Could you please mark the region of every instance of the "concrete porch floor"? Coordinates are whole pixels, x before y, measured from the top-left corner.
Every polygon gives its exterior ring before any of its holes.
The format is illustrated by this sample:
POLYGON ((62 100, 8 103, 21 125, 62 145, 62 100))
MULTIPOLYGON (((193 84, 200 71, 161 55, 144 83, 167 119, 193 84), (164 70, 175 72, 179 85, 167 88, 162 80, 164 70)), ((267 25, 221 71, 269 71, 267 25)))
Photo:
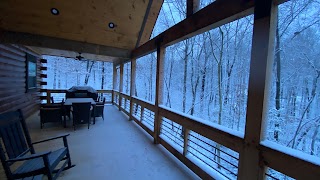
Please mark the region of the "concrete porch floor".
MULTIPOLYGON (((44 128, 40 129, 39 117, 37 113, 27 119, 27 123, 31 136, 33 142, 48 137, 56 136, 65 133, 70 133, 68 140, 72 161, 76 166, 73 168, 63 172, 58 179, 75 180, 86 179, 99 180, 109 179, 112 180, 125 180, 130 179, 134 180, 155 179, 175 180, 186 179, 198 179, 200 178, 187 168, 179 161, 169 153, 160 145, 154 145, 152 138, 133 122, 128 121, 128 117, 122 113, 115 106, 105 105, 105 119, 103 122, 102 118, 96 118, 96 125, 91 125, 89 131, 86 125, 82 125, 77 127, 76 131, 74 131, 70 121, 68 121, 68 127, 64 128, 59 124, 53 124, 49 123, 45 124, 44 128)), ((46 145, 35 146, 37 152, 42 150, 51 149, 56 146, 62 146, 62 140, 58 140, 46 145)), ((4 171, 1 171, 0 179, 5 179, 4 171)))

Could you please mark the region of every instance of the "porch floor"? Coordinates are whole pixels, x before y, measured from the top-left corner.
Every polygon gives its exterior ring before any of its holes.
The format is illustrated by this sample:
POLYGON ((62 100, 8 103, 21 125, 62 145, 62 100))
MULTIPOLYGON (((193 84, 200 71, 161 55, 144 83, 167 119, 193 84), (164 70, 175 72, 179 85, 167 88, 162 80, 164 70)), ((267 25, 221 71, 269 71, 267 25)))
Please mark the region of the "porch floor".
MULTIPOLYGON (((110 105, 105 105, 105 120, 103 121, 101 117, 96 119, 96 124, 90 126, 89 131, 86 125, 82 125, 77 127, 76 131, 74 131, 69 120, 67 128, 63 128, 61 124, 45 124, 44 128, 40 129, 39 117, 37 112, 26 121, 33 141, 39 140, 47 137, 54 136, 65 133, 70 133, 68 140, 72 161, 76 166, 73 168, 63 172, 59 179, 71 180, 72 179, 95 179, 99 180, 108 179, 140 179, 164 179, 168 180, 172 179, 176 180, 181 179, 200 179, 198 177, 170 154, 160 145, 154 145, 152 138, 133 122, 128 121, 128 117, 122 113, 114 106, 110 105)), ((36 150, 45 150, 47 146, 53 147, 62 145, 62 140, 53 142, 46 146, 35 146, 36 150)), ((3 170, 0 177, 5 177, 3 170)))

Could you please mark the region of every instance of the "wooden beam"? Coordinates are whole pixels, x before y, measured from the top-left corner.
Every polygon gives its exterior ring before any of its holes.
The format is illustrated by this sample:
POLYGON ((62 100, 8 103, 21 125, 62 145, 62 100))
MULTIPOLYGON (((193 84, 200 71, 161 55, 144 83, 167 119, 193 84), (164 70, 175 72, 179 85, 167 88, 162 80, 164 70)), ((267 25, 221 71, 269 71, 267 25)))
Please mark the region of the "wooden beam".
POLYGON ((156 77, 156 81, 155 106, 155 111, 154 130, 154 143, 157 144, 159 143, 160 128, 161 124, 162 118, 159 114, 159 104, 162 104, 163 98, 163 92, 164 80, 163 82, 164 76, 164 62, 165 48, 164 48, 159 45, 158 44, 157 53, 157 58, 156 77))
POLYGON ((135 91, 136 69, 136 59, 131 59, 131 75, 130 79, 131 77, 130 84, 130 116, 129 120, 132 120, 133 119, 132 114, 133 116, 133 98, 131 97, 135 96, 135 91))
MULTIPOLYGON (((289 176, 296 179, 319 179, 320 175, 320 166, 307 161, 305 161, 293 155, 285 154, 287 153, 283 152, 270 148, 260 144, 259 148, 261 152, 261 156, 262 158, 261 162, 265 165, 276 170, 289 176)), ((288 149, 288 147, 284 147, 281 149, 285 148, 288 149)), ((294 153, 297 154, 301 152, 299 152, 294 153)), ((299 150, 295 150, 293 151, 297 151, 299 150)))
POLYGON ((120 65, 120 70, 119 79, 120 77, 119 82, 119 107, 123 106, 122 105, 122 99, 123 85, 123 71, 124 65, 122 62, 120 65))
POLYGON ((117 65, 113 64, 113 84, 112 82, 113 88, 112 99, 112 103, 114 106, 115 96, 115 90, 116 86, 117 76, 115 75, 117 75, 116 71, 117 73, 116 66, 117 65))
POLYGON ((153 2, 153 0, 149 0, 145 15, 140 29, 138 37, 136 44, 135 48, 136 46, 137 48, 140 44, 140 43, 144 29, 145 29, 146 23, 149 16, 151 6, 153 2))
POLYGON ((144 101, 141 100, 135 97, 132 97, 132 101, 137 103, 138 104, 142 107, 145 107, 150 110, 154 112, 156 111, 155 108, 156 107, 152 104, 148 102, 144 101))
POLYGON ((240 0, 216 0, 216 1, 207 6, 191 16, 177 24, 141 46, 132 51, 132 58, 138 58, 150 53, 156 50, 157 46, 156 42, 162 39, 162 43, 160 45, 165 47, 185 39, 222 25, 230 22, 253 13, 254 0, 238 1, 240 0))
POLYGON ((100 55, 117 57, 126 59, 130 58, 130 50, 106 46, 84 42, 77 41, 58 38, 45 36, 26 33, 8 31, 0 30, 0 43, 7 44, 18 44, 27 46, 31 46, 49 48, 62 50, 66 50, 85 53, 95 54, 100 55))
POLYGON ((260 165, 260 153, 258 147, 261 139, 264 102, 266 85, 268 82, 266 74, 271 75, 272 73, 273 47, 274 35, 275 29, 276 7, 273 6, 273 0, 259 0, 261 1, 256 1, 254 15, 254 24, 252 45, 250 66, 247 109, 245 132, 245 145, 240 153, 239 168, 239 179, 264 179, 265 171, 265 167, 260 165), (266 70, 268 65, 268 71, 266 70))
POLYGON ((186 9, 187 7, 186 12, 186 16, 187 18, 191 16, 192 14, 193 16, 193 7, 194 3, 193 5, 193 0, 186 0, 187 2, 187 4, 186 9))
POLYGON ((200 0, 186 0, 187 2, 187 9, 186 13, 187 11, 186 15, 187 19, 189 17, 199 10, 199 6, 200 0))

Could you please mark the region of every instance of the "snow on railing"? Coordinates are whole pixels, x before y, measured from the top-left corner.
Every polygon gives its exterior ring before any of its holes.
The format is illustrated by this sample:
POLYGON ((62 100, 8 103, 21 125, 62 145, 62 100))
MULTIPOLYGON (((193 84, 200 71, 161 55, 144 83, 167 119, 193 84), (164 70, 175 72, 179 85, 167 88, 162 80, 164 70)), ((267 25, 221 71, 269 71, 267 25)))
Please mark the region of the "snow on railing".
MULTIPOLYGON (((48 101, 49 99, 50 101, 50 97, 52 97, 54 101, 54 103, 59 103, 66 100, 66 90, 64 89, 42 89, 41 92, 41 97, 43 97, 41 103, 53 103, 48 101)), ((112 90, 97 90, 99 101, 103 101, 104 97, 106 99, 105 103, 111 103, 112 101, 112 90)))
POLYGON ((265 174, 265 179, 268 180, 278 180, 283 179, 290 180, 294 180, 294 179, 286 175, 275 170, 271 168, 268 168, 266 173, 265 174))

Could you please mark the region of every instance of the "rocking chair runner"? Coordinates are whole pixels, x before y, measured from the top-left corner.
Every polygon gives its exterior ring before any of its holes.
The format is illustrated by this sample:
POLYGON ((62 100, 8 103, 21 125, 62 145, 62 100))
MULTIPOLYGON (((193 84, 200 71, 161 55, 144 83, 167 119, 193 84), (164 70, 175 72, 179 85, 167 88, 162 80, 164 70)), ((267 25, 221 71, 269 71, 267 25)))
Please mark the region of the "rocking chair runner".
POLYGON ((57 179, 61 171, 68 169, 74 166, 71 163, 70 155, 68 147, 67 137, 69 134, 51 138, 37 142, 31 143, 31 139, 24 119, 21 110, 0 114, 0 137, 2 142, 0 144, 0 156, 2 164, 8 179, 18 179, 33 176, 37 176, 43 174, 47 175, 49 180, 57 179), (58 138, 62 138, 63 140, 64 147, 57 150, 39 153, 35 153, 33 145, 53 140, 58 138), (23 163, 13 171, 11 170, 11 166, 17 162, 20 162, 23 161, 23 163), (59 162, 65 160, 60 168, 56 169, 59 162))

